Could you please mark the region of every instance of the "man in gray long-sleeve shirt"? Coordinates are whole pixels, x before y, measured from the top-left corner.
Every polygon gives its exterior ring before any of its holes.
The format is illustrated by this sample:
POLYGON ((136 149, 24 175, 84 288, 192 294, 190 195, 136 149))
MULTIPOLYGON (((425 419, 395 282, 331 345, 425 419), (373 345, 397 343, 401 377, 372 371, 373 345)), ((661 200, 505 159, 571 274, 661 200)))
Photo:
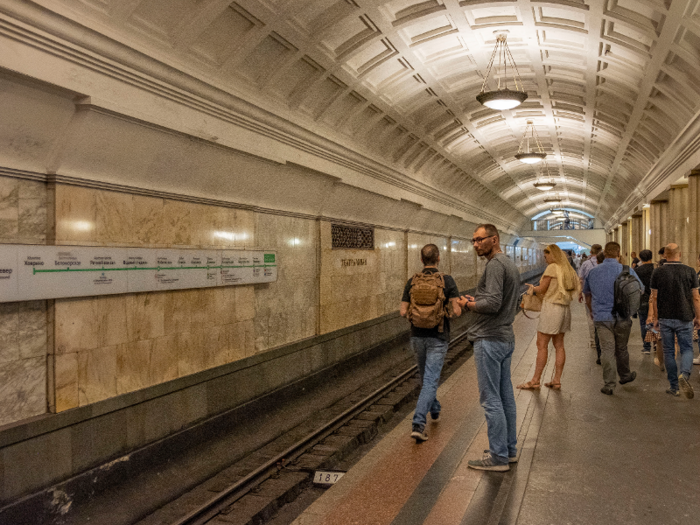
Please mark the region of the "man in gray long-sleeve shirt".
POLYGON ((470 460, 467 466, 480 470, 509 471, 509 464, 517 461, 516 409, 510 369, 515 340, 512 325, 516 313, 520 282, 519 272, 513 261, 501 251, 498 229, 490 224, 477 226, 472 242, 478 255, 488 259, 484 272, 478 284, 475 297, 465 296, 459 303, 462 308, 476 313, 476 319, 468 331, 468 338, 473 344, 480 394, 480 401, 485 412, 489 442, 489 449, 480 460, 470 460))

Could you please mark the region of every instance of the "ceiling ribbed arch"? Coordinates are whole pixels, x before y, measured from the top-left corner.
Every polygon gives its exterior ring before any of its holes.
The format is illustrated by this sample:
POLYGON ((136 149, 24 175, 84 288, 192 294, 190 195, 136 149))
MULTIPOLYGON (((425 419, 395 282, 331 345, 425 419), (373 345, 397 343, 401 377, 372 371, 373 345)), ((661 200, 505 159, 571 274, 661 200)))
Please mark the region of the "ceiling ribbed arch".
POLYGON ((292 121, 378 159, 412 177, 479 207, 500 213, 510 223, 521 223, 547 207, 544 195, 532 186, 540 172, 513 160, 528 120, 533 120, 563 205, 574 205, 606 222, 700 110, 700 3, 677 0, 551 0, 547 1, 409 0, 170 0, 165 10, 160 0, 45 0, 45 6, 216 85, 221 86, 292 121), (481 88, 497 30, 509 30, 508 41, 529 97, 524 104, 510 111, 498 112, 482 107, 474 98, 481 88))

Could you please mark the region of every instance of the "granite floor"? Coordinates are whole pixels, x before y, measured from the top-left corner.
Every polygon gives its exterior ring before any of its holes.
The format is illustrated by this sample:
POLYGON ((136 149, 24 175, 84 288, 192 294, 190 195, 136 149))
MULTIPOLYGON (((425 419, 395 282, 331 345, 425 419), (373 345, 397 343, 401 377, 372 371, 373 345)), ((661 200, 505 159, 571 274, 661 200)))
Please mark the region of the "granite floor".
MULTIPOLYGON (((530 525, 559 524, 619 524, 664 525, 696 522, 700 513, 700 500, 697 496, 700 478, 700 376, 696 365, 691 381, 699 395, 693 400, 668 396, 666 375, 654 365, 652 356, 642 356, 638 325, 634 324, 629 346, 631 367, 639 373, 635 382, 617 387, 614 396, 601 395, 602 369, 595 362, 595 351, 588 347, 587 326, 581 304, 573 307, 573 331, 566 336, 567 360, 560 390, 516 391, 519 435, 519 462, 507 474, 467 470, 466 461, 478 458, 487 446, 483 413, 479 405, 474 365, 471 359, 442 385, 438 396, 443 406, 443 419, 429 428, 430 440, 418 446, 409 437, 411 415, 296 520, 295 525, 346 524, 377 525, 450 524, 507 524, 530 525)), ((535 337, 536 323, 519 316, 515 324, 517 339, 512 370, 515 385, 531 377, 536 356, 535 337)), ((553 348, 544 379, 553 371, 553 348)))

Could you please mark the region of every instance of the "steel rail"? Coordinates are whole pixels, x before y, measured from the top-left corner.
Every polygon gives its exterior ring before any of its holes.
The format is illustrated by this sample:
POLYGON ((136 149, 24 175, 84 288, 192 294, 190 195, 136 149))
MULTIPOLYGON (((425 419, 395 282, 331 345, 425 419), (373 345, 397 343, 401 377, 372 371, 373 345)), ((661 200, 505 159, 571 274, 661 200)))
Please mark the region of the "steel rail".
MULTIPOLYGON (((308 435, 214 497, 171 525, 203 525, 241 498, 279 469, 280 462, 284 461, 288 462, 295 459, 340 428, 376 401, 383 397, 400 383, 406 380, 417 371, 417 364, 413 366, 373 392, 323 426, 308 435)), ((466 330, 450 342, 450 348, 463 341, 466 337, 466 330)))

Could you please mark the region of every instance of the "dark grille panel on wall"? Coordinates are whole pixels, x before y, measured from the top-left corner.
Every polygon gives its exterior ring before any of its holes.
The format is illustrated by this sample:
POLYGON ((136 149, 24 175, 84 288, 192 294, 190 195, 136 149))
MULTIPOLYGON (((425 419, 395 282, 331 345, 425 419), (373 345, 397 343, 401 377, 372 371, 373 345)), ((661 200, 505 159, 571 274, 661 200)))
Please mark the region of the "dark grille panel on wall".
POLYGON ((374 228, 365 228, 346 226, 345 225, 331 224, 332 242, 332 249, 363 249, 374 250, 374 228))

